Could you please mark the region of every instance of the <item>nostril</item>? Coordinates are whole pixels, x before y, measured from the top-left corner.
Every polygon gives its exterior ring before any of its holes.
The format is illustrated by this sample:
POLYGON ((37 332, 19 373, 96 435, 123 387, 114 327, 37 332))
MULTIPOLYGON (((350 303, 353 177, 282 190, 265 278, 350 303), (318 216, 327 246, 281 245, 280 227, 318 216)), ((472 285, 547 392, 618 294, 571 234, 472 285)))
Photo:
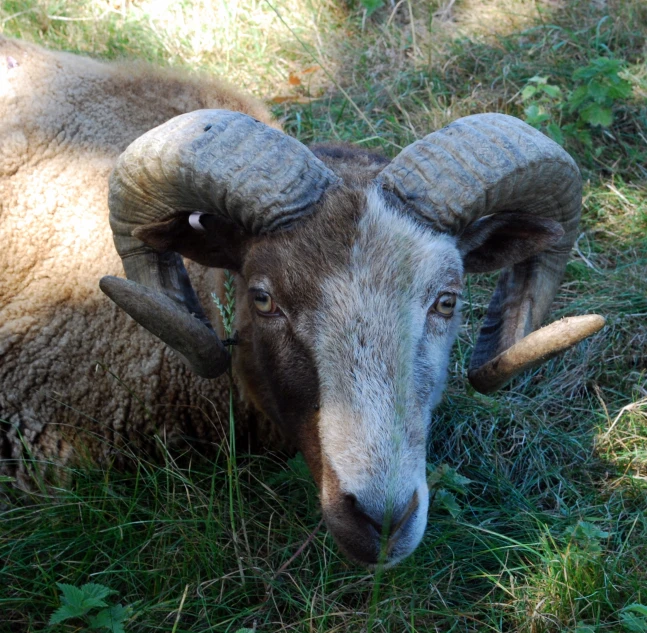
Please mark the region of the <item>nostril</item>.
POLYGON ((356 496, 351 493, 344 494, 344 500, 348 510, 353 516, 355 520, 368 526, 377 532, 377 536, 381 535, 382 529, 382 524, 376 520, 363 510, 360 506, 356 496))
POLYGON ((415 491, 407 501, 405 493, 392 501, 378 495, 348 493, 340 491, 334 496, 328 496, 323 506, 324 518, 336 541, 340 547, 349 557, 366 565, 376 565, 385 547, 386 561, 390 564, 409 554, 420 541, 426 521, 426 511, 425 498, 415 491))
POLYGON ((350 493, 346 493, 343 497, 345 503, 352 508, 355 508, 357 504, 357 498, 354 494, 350 493))

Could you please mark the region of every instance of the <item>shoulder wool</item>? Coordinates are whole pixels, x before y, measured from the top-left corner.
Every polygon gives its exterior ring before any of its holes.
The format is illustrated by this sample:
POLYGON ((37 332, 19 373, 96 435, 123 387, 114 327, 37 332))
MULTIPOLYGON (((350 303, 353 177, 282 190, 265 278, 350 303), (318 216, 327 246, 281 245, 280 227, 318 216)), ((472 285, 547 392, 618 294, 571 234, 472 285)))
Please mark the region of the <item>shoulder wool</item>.
MULTIPOLYGON (((207 107, 242 111, 276 127, 265 106, 217 79, 133 63, 105 63, 71 54, 48 51, 33 44, 0 37, 0 337, 0 473, 13 475, 24 484, 29 460, 62 465, 86 459, 104 461, 125 453, 114 449, 133 447, 139 452, 154 451, 160 440, 166 445, 194 439, 208 447, 221 440, 228 407, 228 379, 209 381, 194 376, 168 349, 132 321, 101 293, 97 282, 102 275, 124 275, 108 223, 107 179, 119 154, 138 136, 178 114, 207 107)), ((212 303, 208 294, 220 284, 216 272, 192 265, 189 272, 205 308, 212 303)), ((247 408, 239 402, 238 420, 244 425, 251 419, 247 408)))

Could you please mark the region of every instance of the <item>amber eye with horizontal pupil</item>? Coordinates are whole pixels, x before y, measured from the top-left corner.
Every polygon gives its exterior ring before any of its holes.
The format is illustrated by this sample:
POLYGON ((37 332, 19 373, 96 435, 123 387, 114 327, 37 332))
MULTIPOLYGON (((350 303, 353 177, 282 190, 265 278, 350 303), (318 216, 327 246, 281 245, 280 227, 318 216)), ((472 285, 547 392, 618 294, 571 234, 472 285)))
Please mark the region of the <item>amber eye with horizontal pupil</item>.
POLYGON ((433 309, 436 312, 445 317, 451 317, 454 312, 457 300, 456 294, 451 293, 444 293, 439 296, 434 304, 433 309))
POLYGON ((260 313, 267 316, 277 314, 279 312, 275 302, 268 293, 261 291, 254 291, 254 303, 257 310, 260 313))

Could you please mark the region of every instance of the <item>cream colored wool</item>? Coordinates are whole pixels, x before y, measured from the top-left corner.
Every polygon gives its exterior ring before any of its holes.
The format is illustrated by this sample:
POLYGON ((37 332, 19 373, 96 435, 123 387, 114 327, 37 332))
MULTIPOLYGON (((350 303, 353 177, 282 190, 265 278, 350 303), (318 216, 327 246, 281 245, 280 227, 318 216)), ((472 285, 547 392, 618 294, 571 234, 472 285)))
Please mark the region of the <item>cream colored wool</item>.
MULTIPOLYGON (((0 36, 0 460, 0 473, 15 475, 22 484, 29 467, 24 457, 65 465, 86 458, 101 462, 114 457, 114 448, 135 447, 139 452, 155 448, 159 441, 171 446, 181 438, 199 438, 204 451, 222 438, 223 428, 227 427, 228 378, 211 381, 197 378, 164 345, 133 322, 100 292, 97 281, 105 274, 123 276, 123 268, 114 247, 108 221, 107 180, 117 157, 136 137, 178 114, 207 107, 242 111, 272 125, 270 113, 260 102, 213 78, 129 63, 104 63, 70 54, 51 52, 34 45, 0 36)), ((208 294, 217 284, 216 272, 190 265, 190 276, 205 308, 214 312, 208 294)), ((237 422, 246 424, 248 414, 241 405, 237 422)))

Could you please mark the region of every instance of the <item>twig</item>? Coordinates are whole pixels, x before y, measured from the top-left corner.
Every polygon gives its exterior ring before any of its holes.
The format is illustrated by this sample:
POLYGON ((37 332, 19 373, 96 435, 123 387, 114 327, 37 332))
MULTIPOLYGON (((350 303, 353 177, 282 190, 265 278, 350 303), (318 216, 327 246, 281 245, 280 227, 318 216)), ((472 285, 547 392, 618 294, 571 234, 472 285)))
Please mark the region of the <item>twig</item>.
POLYGON ((312 541, 318 532, 320 528, 323 523, 323 517, 316 527, 306 540, 290 558, 280 567, 278 571, 274 574, 273 579, 275 579, 286 570, 289 566, 305 549, 312 541))
MULTIPOLYGON (((574 245, 574 249, 587 266, 594 271, 599 274, 604 274, 602 270, 595 266, 581 251, 579 246, 579 242, 582 237, 586 237, 585 233, 581 233, 578 237, 574 245)), ((587 241, 588 243, 588 236, 587 241)))
POLYGON ((411 33, 412 43, 412 53, 414 57, 416 53, 416 39, 415 26, 412 6, 410 0, 407 0, 410 22, 411 33))
POLYGON ((6 24, 7 22, 20 16, 34 11, 36 10, 34 8, 30 8, 25 10, 12 14, 5 18, 1 21, 2 25, 6 24))
POLYGON ((618 422, 625 413, 633 411, 642 406, 647 404, 647 398, 628 404, 624 406, 619 412, 613 421, 609 428, 604 434, 601 439, 606 440, 618 422))
POLYGON ((183 607, 188 592, 189 586, 189 584, 187 584, 184 591, 179 607, 176 617, 174 625, 171 633, 175 633, 177 628, 183 607))
POLYGON ((103 12, 100 16, 84 17, 73 17, 59 16, 47 14, 47 18, 54 21, 77 22, 95 21, 104 18, 108 12, 103 12))

